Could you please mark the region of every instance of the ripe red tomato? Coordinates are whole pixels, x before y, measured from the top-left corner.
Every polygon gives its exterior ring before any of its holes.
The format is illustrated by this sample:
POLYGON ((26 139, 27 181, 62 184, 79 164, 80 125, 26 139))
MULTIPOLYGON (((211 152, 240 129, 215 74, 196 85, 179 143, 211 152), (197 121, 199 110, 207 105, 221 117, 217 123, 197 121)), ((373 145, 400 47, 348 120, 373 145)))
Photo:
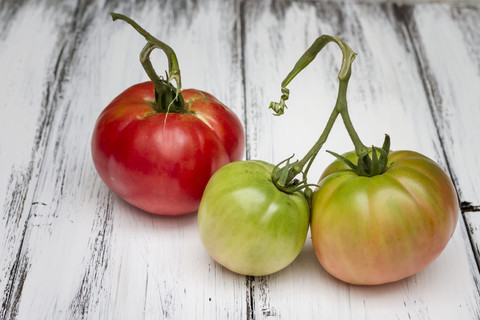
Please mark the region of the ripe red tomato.
MULTIPOLYGON (((387 170, 381 174, 370 177, 360 176, 339 159, 328 166, 319 181, 319 188, 313 193, 311 230, 313 243, 318 260, 329 273, 346 282, 354 284, 380 284, 399 280, 421 271, 440 255, 454 232, 458 217, 458 201, 454 187, 450 179, 436 163, 421 154, 411 151, 398 151, 389 153, 387 170)), ((353 152, 343 155, 349 160, 356 164, 357 156, 353 152)))
POLYGON ((92 139, 92 155, 95 166, 101 178, 112 191, 131 204, 146 211, 157 214, 172 215, 186 214, 197 210, 206 184, 215 171, 229 162, 239 160, 243 157, 245 141, 242 124, 235 114, 213 96, 205 92, 193 89, 182 90, 181 94, 185 102, 185 113, 156 113, 152 107, 155 101, 155 89, 152 82, 144 82, 130 87, 113 100, 101 113, 95 126, 92 139))

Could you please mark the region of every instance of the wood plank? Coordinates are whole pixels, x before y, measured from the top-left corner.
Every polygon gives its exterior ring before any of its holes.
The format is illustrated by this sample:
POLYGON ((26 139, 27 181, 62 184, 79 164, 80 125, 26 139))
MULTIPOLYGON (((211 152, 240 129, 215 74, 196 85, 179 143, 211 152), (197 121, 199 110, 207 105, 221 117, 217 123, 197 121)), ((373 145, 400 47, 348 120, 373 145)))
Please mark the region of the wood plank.
MULTIPOLYGON (((19 260, 18 272, 13 284, 12 294, 16 297, 15 304, 8 304, 7 315, 28 318, 33 315, 37 318, 144 318, 189 319, 197 315, 203 318, 246 318, 249 287, 246 277, 230 273, 213 262, 203 248, 198 237, 195 214, 178 217, 157 217, 137 210, 110 193, 97 176, 90 157, 90 137, 97 116, 110 100, 130 85, 147 79, 137 58, 145 42, 131 27, 121 22, 112 22, 108 14, 113 9, 129 15, 177 51, 185 87, 196 87, 210 92, 243 116, 243 98, 238 11, 238 2, 198 1, 147 1, 139 5, 134 2, 93 2, 77 8, 69 45, 72 49, 59 61, 64 67, 65 76, 52 102, 55 113, 49 124, 51 129, 32 202, 40 204, 31 208, 19 260)), ((51 6, 51 15, 66 15, 64 8, 51 6)), ((153 63, 164 69, 166 60, 160 53, 153 63)), ((49 28, 51 22, 38 18, 39 28, 49 28)), ((46 73, 38 70, 38 77, 46 73)))
MULTIPOLYGON (((397 6, 389 5, 348 4, 275 1, 258 3, 250 0, 245 6, 245 52, 247 123, 248 135, 251 142, 250 157, 278 162, 294 153, 303 155, 319 135, 333 106, 337 88, 336 74, 340 63, 340 51, 332 45, 319 55, 311 67, 295 79, 290 86, 291 98, 285 115, 275 119, 266 108, 270 100, 278 100, 280 93, 280 83, 300 56, 315 39, 322 34, 340 35, 358 53, 350 84, 349 97, 351 116, 363 141, 368 144, 381 144, 385 132, 392 136, 392 149, 408 149, 418 151, 434 159, 447 169, 447 164, 431 111, 414 47, 403 22, 398 20, 397 6)), ((403 319, 472 319, 480 314, 478 283, 480 276, 472 257, 472 252, 464 224, 460 222, 455 233, 446 249, 438 259, 422 272, 405 280, 382 286, 370 287, 350 286, 331 277, 322 268, 316 259, 309 238, 300 256, 292 265, 273 275, 252 280, 255 318, 271 318, 302 319, 314 315, 335 319, 359 318, 376 319, 398 318, 403 319)), ((340 152, 351 150, 352 146, 340 123, 334 129, 325 148, 340 152)), ((315 182, 321 171, 333 159, 321 151, 314 168, 310 172, 311 182, 315 182)), ((428 20, 434 29, 439 22, 435 20, 428 20)), ((430 10, 427 5, 417 10, 430 10)))
MULTIPOLYGON (((295 153, 301 157, 316 139, 333 105, 337 84, 336 75, 340 61, 338 49, 331 45, 289 86, 292 94, 286 115, 275 119, 267 109, 269 101, 278 99, 281 80, 312 41, 322 33, 341 34, 358 53, 349 96, 352 116, 365 143, 381 143, 385 131, 391 134, 395 148, 414 149, 434 158, 453 175, 461 200, 479 205, 475 169, 478 152, 463 158, 465 136, 474 145, 474 123, 478 107, 470 89, 478 87, 478 7, 424 6, 402 7, 382 5, 288 2, 244 2, 239 23, 241 1, 230 3, 213 0, 133 3, 99 2, 80 8, 72 1, 53 6, 52 2, 0 3, 0 69, 4 75, 0 87, 7 89, 0 100, 0 107, 8 114, 0 120, 0 188, 4 222, 0 227, 0 292, 4 292, 0 313, 2 318, 153 318, 179 319, 202 318, 311 318, 313 314, 333 318, 396 318, 413 319, 441 318, 470 319, 480 315, 478 287, 479 279, 464 224, 460 224, 445 253, 421 274, 390 285, 369 288, 349 286, 332 278, 318 265, 309 240, 298 259, 289 268, 269 277, 244 277, 233 274, 213 262, 199 244, 195 214, 174 218, 156 217, 137 210, 110 193, 97 176, 90 160, 89 139, 97 114, 117 94, 130 85, 147 79, 136 59, 144 42, 129 26, 111 22, 107 12, 112 9, 127 13, 175 48, 179 56, 184 86, 207 90, 232 107, 247 125, 248 157, 277 162, 295 153), (459 35, 437 44, 437 31, 459 35), (472 112, 470 117, 451 108, 460 102, 472 112), (27 43, 17 41, 35 29, 35 36, 27 43), (242 77, 242 46, 246 66, 242 77), (34 45, 35 55, 27 50, 26 44, 34 45)), ((325 148, 341 152, 353 148, 339 122, 325 148)), ((331 158, 322 151, 310 175, 313 183, 331 158)), ((468 229, 476 242, 478 224, 474 212, 464 212, 468 229)), ((166 64, 162 54, 158 54, 155 65, 166 64)))
POLYGON ((430 90, 431 104, 437 127, 454 180, 460 200, 463 204, 463 213, 466 225, 471 238, 477 262, 480 266, 480 171, 478 166, 480 162, 478 122, 480 118, 480 97, 478 93, 480 82, 480 6, 451 5, 436 5, 427 7, 417 6, 403 16, 411 31, 411 35, 420 59, 422 69, 425 74, 426 87, 430 90))
POLYGON ((71 22, 69 18, 72 14, 67 7, 61 5, 63 11, 59 12, 52 10, 40 2, 33 3, 27 1, 22 5, 11 2, 1 3, 0 20, 0 69, 2 73, 0 84, 2 91, 0 106, 2 113, 0 120, 0 208, 2 208, 0 230, 0 291, 2 295, 0 309, 0 318, 8 318, 14 315, 20 298, 17 288, 23 283, 29 261, 19 256, 26 227, 31 217, 31 208, 44 205, 32 199, 39 178, 39 173, 50 131, 50 124, 55 112, 54 102, 56 93, 59 89, 59 83, 63 81, 64 64, 58 59, 69 51, 65 31, 69 29, 71 22), (36 36, 31 36, 34 29, 36 36))

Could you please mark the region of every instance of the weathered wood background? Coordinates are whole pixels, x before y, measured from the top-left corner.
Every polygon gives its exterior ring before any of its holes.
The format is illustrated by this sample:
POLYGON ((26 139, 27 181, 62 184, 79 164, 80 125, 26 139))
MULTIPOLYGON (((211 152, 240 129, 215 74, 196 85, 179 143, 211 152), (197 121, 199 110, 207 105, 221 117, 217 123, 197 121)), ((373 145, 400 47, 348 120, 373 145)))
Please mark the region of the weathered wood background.
MULTIPOLYGON (((480 3, 418 3, 400 4, 376 2, 226 1, 80 1, 0 1, 0 295, 0 319, 480 319, 480 159, 478 123, 480 119, 480 3), (285 116, 275 118, 267 108, 270 101, 280 97, 280 83, 306 48, 323 33, 341 36, 358 53, 350 83, 349 99, 351 116, 365 143, 380 145, 386 132, 392 136, 392 148, 417 150, 437 161, 453 179, 462 207, 457 230, 443 254, 424 271, 405 280, 383 286, 365 287, 348 285, 329 276, 317 262, 309 237, 299 257, 286 269, 267 277, 247 277, 234 274, 215 263, 204 250, 198 238, 195 213, 179 217, 152 216, 132 207, 110 192, 97 176, 90 156, 90 137, 98 114, 114 97, 130 85, 147 79, 137 57, 145 42, 128 24, 111 21, 108 14, 111 10, 129 15, 176 50, 182 71, 183 86, 207 90, 232 108, 241 118, 246 130, 247 144, 246 158, 277 162, 295 153, 300 158, 318 137, 334 104, 341 53, 334 45, 328 47, 290 84, 291 96, 285 116)), ((339 121, 324 148, 343 153, 353 148, 339 121)), ((322 150, 309 176, 313 183, 332 158, 322 150)), ((166 58, 156 52, 154 63, 159 71, 166 67, 166 58)))

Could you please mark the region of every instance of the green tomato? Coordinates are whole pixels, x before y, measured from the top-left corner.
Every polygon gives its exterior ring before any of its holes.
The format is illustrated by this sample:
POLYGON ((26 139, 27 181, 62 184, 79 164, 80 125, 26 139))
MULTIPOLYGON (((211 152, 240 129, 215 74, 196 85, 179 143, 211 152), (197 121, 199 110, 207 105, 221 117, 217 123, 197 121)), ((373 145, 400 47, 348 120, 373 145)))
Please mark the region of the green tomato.
MULTIPOLYGON (((445 248, 455 229, 459 211, 457 195, 450 179, 436 163, 421 154, 411 151, 397 151, 389 153, 387 170, 382 174, 370 177, 359 176, 342 162, 338 160, 328 166, 319 181, 319 188, 313 193, 311 230, 313 243, 318 260, 329 273, 346 282, 354 284, 380 284, 399 280, 419 272, 430 264, 445 248)), ((351 152, 343 155, 355 164, 358 158, 351 152)))
POLYGON ((201 240, 206 250, 215 261, 232 271, 240 274, 256 276, 272 274, 288 266, 298 255, 304 245, 309 225, 310 212, 308 203, 302 193, 298 192, 288 194, 278 190, 271 180, 273 165, 262 161, 240 161, 228 164, 217 171, 208 182, 198 210, 198 227, 201 240))

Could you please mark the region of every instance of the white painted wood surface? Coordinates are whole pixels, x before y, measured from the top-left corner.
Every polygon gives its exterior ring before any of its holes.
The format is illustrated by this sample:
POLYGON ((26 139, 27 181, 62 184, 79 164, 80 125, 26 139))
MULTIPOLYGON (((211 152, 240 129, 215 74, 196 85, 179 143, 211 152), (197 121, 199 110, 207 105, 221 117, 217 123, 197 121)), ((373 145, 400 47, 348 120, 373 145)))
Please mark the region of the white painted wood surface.
MULTIPOLYGON (((238 0, 117 2, 0 1, 0 107, 3 115, 0 119, 0 291, 2 295, 0 319, 422 319, 480 319, 479 260, 480 231, 479 194, 480 177, 477 121, 480 117, 480 5, 430 4, 399 6, 393 4, 238 0), (178 217, 161 217, 144 213, 111 194, 95 173, 90 156, 90 135, 97 116, 107 103, 128 86, 147 79, 137 57, 145 41, 125 22, 112 22, 107 13, 113 10, 127 14, 176 50, 185 86, 206 90, 231 107, 244 122, 247 136, 246 158, 278 162, 294 153, 300 158, 318 137, 333 105, 337 88, 336 74, 340 63, 340 51, 332 45, 321 52, 315 61, 290 84, 291 96, 285 116, 273 117, 267 105, 280 97, 280 83, 306 48, 322 33, 342 36, 358 54, 350 83, 349 99, 351 116, 364 143, 379 145, 387 132, 392 136, 392 148, 417 150, 439 162, 453 177, 461 202, 467 202, 453 238, 442 255, 422 273, 393 284, 371 287, 349 286, 329 276, 317 262, 309 238, 300 256, 288 268, 268 277, 246 277, 229 272, 212 261, 199 242, 195 214, 178 217)), ((323 150, 343 152, 353 148, 339 121, 323 150)), ((322 151, 309 175, 313 183, 332 157, 322 151)), ((160 72, 165 67, 166 59, 158 52, 153 63, 160 72)))
POLYGON ((478 130, 468 128, 477 128, 480 117, 480 102, 478 94, 472 94, 480 89, 480 49, 478 45, 480 41, 480 8, 467 6, 451 7, 443 5, 431 7, 426 11, 422 5, 411 12, 411 32, 418 52, 421 58, 420 62, 425 73, 425 83, 428 88, 434 117, 439 134, 443 142, 445 155, 449 161, 450 171, 456 183, 460 199, 464 202, 464 215, 468 230, 472 240, 477 263, 480 263, 480 216, 479 211, 480 195, 479 191, 480 179, 478 172, 478 165, 480 161, 480 154, 469 150, 478 150, 480 135, 478 130), (436 27, 427 21, 437 20, 436 27), (470 112, 463 112, 464 108, 470 112))
MULTIPOLYGON (((299 57, 312 42, 316 34, 339 34, 358 54, 353 68, 349 96, 351 115, 365 143, 381 145, 384 133, 390 133, 393 149, 409 149, 421 152, 438 161, 447 170, 452 170, 450 162, 459 160, 445 159, 446 149, 460 140, 460 136, 444 141, 444 123, 436 123, 431 110, 442 108, 430 98, 432 88, 426 86, 424 64, 419 65, 417 52, 406 22, 418 23, 417 29, 429 24, 430 30, 436 30, 443 21, 437 21, 434 14, 425 20, 410 21, 423 13, 449 12, 451 8, 443 6, 405 7, 350 4, 346 5, 305 3, 296 3, 266 7, 262 4, 248 7, 246 30, 246 75, 262 69, 255 81, 268 84, 262 87, 247 81, 247 125, 250 118, 258 119, 254 126, 247 126, 250 135, 256 137, 252 156, 277 162, 296 152, 303 155, 318 136, 334 104, 337 84, 334 80, 340 63, 339 50, 334 47, 331 51, 321 52, 311 68, 292 82, 286 115, 281 119, 251 116, 263 112, 253 107, 266 98, 279 94, 278 78, 283 79, 299 57), (292 143, 272 146, 268 133, 292 143), (263 64, 264 51, 272 52, 275 58, 263 64), (297 131, 299 135, 294 138, 291 130, 297 131)), ((301 255, 286 271, 255 280, 255 316, 259 318, 272 314, 290 319, 303 317, 298 315, 322 315, 329 319, 461 319, 479 318, 478 268, 474 260, 464 223, 460 223, 450 243, 442 255, 424 271, 408 279, 389 285, 369 288, 352 286, 340 283, 318 268, 311 243, 307 242, 301 255), (296 296, 294 307, 291 298, 296 296)), ((353 148, 342 125, 338 123, 341 132, 333 132, 325 148, 344 153, 353 148)), ((321 153, 310 175, 313 183, 323 169, 332 159, 328 154, 321 153)), ((471 105, 457 108, 458 112, 478 112, 477 92, 473 89, 465 98, 471 105)), ((445 38, 436 33, 429 36, 437 38, 428 43, 434 51, 445 38)), ((479 154, 474 147, 463 151, 474 159, 479 154)), ((456 131, 472 128, 457 121, 456 131)), ((454 73, 456 68, 445 61, 444 67, 454 73)), ((456 102, 442 106, 452 111, 456 102)), ((467 185, 468 190, 479 190, 475 185, 467 185)), ((436 51, 441 56, 451 52, 436 51)), ((456 180, 458 188, 462 188, 461 181, 456 180)), ((462 43, 461 37, 455 44, 462 43)))

